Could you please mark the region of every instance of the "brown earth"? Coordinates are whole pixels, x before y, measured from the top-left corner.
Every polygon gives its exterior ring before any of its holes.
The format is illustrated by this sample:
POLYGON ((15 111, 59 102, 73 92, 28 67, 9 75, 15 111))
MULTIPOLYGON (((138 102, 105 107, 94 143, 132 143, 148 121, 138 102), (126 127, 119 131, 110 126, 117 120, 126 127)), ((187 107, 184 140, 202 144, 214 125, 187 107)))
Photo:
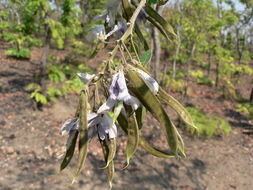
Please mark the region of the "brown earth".
MULTIPOLYGON (((78 99, 77 95, 70 95, 60 99, 57 103, 45 106, 42 111, 38 111, 23 88, 33 80, 33 74, 37 67, 40 52, 36 50, 31 61, 21 61, 4 57, 4 45, 0 50, 0 150, 0 190, 70 190, 80 189, 91 190, 99 190, 108 189, 106 171, 99 169, 103 164, 99 143, 94 139, 91 143, 88 157, 82 173, 77 183, 71 185, 71 179, 75 164, 71 161, 71 166, 60 174, 57 173, 64 152, 66 137, 62 137, 58 132, 63 121, 73 116, 78 99)), ((186 132, 182 132, 185 143, 187 158, 181 160, 156 158, 139 149, 126 170, 121 169, 124 163, 124 152, 118 149, 116 157, 116 174, 113 184, 113 189, 124 190, 151 190, 155 189, 168 190, 252 190, 253 184, 253 139, 250 133, 244 134, 245 130, 252 130, 253 121, 235 111, 234 107, 235 103, 231 101, 222 99, 215 89, 202 85, 191 84, 192 92, 186 102, 202 108, 205 112, 221 116, 230 122, 234 128, 229 136, 221 136, 208 139, 203 137, 193 137, 186 132)), ((148 134, 148 139, 162 148, 164 144, 157 127, 153 121, 148 121, 149 125, 145 127, 145 134, 148 134)), ((250 78, 242 78, 244 87, 248 86, 249 88, 240 88, 241 94, 247 97, 250 92, 250 78)), ((124 144, 124 134, 120 132, 119 137, 123 140, 119 142, 121 148, 124 144)))

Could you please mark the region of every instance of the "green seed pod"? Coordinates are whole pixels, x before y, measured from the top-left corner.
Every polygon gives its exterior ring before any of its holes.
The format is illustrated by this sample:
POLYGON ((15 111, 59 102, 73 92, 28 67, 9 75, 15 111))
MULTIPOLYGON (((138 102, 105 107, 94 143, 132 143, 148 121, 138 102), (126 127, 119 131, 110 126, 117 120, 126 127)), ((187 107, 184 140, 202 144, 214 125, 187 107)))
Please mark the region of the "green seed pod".
POLYGON ((126 163, 127 161, 125 168, 129 165, 129 161, 136 151, 139 143, 139 130, 138 125, 134 111, 133 113, 130 113, 128 117, 128 135, 126 151, 126 163))
POLYGON ((76 180, 80 174, 87 155, 88 145, 88 124, 87 119, 88 101, 88 87, 86 86, 85 85, 84 90, 81 91, 80 100, 80 114, 79 116, 80 120, 79 139, 79 151, 78 158, 77 167, 72 183, 76 181, 76 180))
POLYGON ((73 131, 69 136, 67 141, 66 152, 65 156, 60 166, 60 171, 61 171, 67 167, 71 160, 74 154, 75 148, 76 143, 78 135, 78 131, 73 131))
POLYGON ((141 102, 151 113, 159 122, 163 128, 166 134, 167 140, 168 143, 172 151, 177 155, 178 155, 178 143, 177 130, 169 118, 167 114, 163 108, 160 102, 155 95, 151 92, 149 88, 138 74, 137 72, 129 69, 126 75, 129 81, 129 83, 128 87, 135 95, 141 102))
POLYGON ((112 189, 112 183, 114 175, 114 163, 115 162, 111 161, 107 168, 108 174, 108 178, 109 188, 112 189))

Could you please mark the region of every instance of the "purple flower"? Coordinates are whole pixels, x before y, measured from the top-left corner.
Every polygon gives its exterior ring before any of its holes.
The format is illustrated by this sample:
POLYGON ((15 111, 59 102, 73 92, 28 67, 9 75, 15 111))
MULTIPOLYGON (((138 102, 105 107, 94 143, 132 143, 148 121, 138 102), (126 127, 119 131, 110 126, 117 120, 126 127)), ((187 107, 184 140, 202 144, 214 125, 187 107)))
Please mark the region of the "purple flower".
POLYGON ((140 102, 137 98, 134 97, 129 94, 125 79, 124 74, 122 71, 119 71, 119 72, 113 75, 111 84, 109 90, 110 95, 106 103, 105 103, 98 109, 98 113, 101 113, 109 111, 118 103, 116 102, 122 101, 126 104, 129 105, 135 110, 139 107, 141 103, 140 102))

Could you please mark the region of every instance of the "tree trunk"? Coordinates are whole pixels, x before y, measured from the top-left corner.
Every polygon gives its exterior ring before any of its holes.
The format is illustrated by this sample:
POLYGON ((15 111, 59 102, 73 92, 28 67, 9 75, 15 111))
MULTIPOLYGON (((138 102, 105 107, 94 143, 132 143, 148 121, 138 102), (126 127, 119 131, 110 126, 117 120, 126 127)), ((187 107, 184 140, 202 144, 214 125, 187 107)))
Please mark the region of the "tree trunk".
POLYGON ((177 30, 178 42, 176 49, 175 56, 173 61, 172 76, 172 81, 175 80, 176 72, 176 64, 179 53, 181 46, 181 41, 180 30, 180 26, 177 26, 177 30))
POLYGON ((241 64, 242 53, 241 49, 240 45, 241 47, 240 42, 239 28, 236 28, 236 48, 238 56, 238 63, 241 64))
POLYGON ((186 98, 187 97, 188 89, 188 82, 190 78, 190 69, 195 52, 196 46, 196 45, 195 43, 192 45, 191 52, 190 56, 187 62, 187 66, 186 79, 186 84, 185 86, 183 98, 186 98))
MULTIPOLYGON (((159 32, 157 28, 153 26, 152 29, 153 46, 153 52, 154 62, 153 71, 154 77, 159 83, 159 78, 160 68, 159 70, 160 64, 160 59, 161 49, 160 45, 159 32)), ((156 9, 157 12, 160 13, 162 12, 162 8, 159 6, 157 6, 156 9)))
POLYGON ((47 58, 49 53, 51 37, 51 30, 49 25, 47 23, 45 26, 46 35, 45 38, 45 42, 41 58, 41 66, 40 73, 41 79, 40 83, 42 88, 42 93, 45 94, 46 92, 46 83, 45 85, 46 77, 45 79, 46 74, 46 70, 48 65, 47 58))
POLYGON ((216 66, 216 75, 215 86, 218 87, 219 83, 219 61, 217 61, 216 66))
POLYGON ((211 58, 211 51, 208 51, 208 77, 210 77, 211 71, 211 65, 212 67, 211 58))
POLYGON ((253 88, 252 88, 250 96, 250 102, 252 106, 253 104, 253 88))

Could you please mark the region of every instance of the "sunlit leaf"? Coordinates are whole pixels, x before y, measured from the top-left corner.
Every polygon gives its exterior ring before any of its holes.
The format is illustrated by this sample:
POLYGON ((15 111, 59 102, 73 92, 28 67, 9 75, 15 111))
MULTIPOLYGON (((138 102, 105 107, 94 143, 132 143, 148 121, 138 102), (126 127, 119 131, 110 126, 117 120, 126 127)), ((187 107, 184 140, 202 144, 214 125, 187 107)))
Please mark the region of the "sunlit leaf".
POLYGON ((126 151, 126 162, 127 162, 125 167, 127 167, 132 156, 133 156, 137 149, 139 141, 139 131, 138 124, 136 118, 136 116, 134 112, 130 114, 128 110, 128 135, 126 151))
POLYGON ((152 54, 151 55, 151 50, 146 51, 142 56, 141 54, 140 59, 141 63, 145 64, 144 65, 150 62, 152 54))
POLYGON ((143 80, 141 78, 135 71, 131 70, 129 70, 126 75, 129 81, 129 88, 142 103, 152 114, 160 123, 166 133, 167 141, 172 151, 177 155, 178 153, 178 143, 177 130, 169 118, 167 114, 163 108, 160 102, 157 98, 150 90, 143 80))
POLYGON ((176 111, 180 118, 190 127, 194 130, 197 130, 197 128, 194 124, 189 113, 188 112, 177 100, 165 92, 163 89, 159 88, 158 94, 157 95, 158 99, 162 102, 164 102, 169 105, 172 109, 176 111))
MULTIPOLYGON (((173 27, 156 11, 149 5, 146 5, 145 8, 145 10, 149 16, 150 17, 156 22, 159 23, 159 24, 162 28, 164 30, 168 33, 172 35, 173 37, 177 37, 177 36, 174 31, 173 27)), ((160 31, 161 33, 161 29, 158 28, 160 31)), ((153 22, 152 24, 154 24, 153 22)))
MULTIPOLYGON (((147 151, 153 155, 158 157, 165 158, 171 158, 175 157, 175 154, 173 153, 168 153, 158 149, 159 148, 156 148, 149 144, 144 138, 140 136, 139 141, 139 145, 140 145, 147 151)), ((120 114, 117 120, 120 126, 127 135, 128 133, 128 123, 126 118, 121 114, 120 114)))

